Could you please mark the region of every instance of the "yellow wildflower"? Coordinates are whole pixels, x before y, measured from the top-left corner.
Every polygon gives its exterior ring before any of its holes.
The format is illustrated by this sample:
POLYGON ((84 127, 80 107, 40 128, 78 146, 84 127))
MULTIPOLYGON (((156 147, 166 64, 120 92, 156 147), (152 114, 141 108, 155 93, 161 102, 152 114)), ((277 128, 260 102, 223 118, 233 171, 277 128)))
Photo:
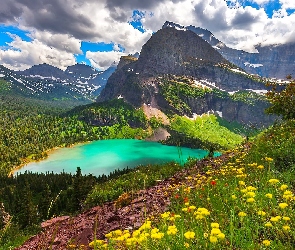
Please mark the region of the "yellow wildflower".
POLYGON ((210 213, 206 208, 198 208, 196 212, 194 212, 194 215, 198 215, 197 216, 197 219, 201 219, 205 217, 203 216, 207 216, 211 214, 210 213), (199 215, 200 218, 198 218, 199 215))
POLYGON ((152 233, 151 236, 152 239, 160 239, 164 237, 164 233, 158 232, 156 233, 152 233))
POLYGON ((195 210, 196 208, 196 206, 192 206, 194 205, 190 206, 189 207, 190 210, 195 210))
POLYGON ((280 190, 284 191, 285 190, 288 188, 288 185, 284 184, 282 186, 281 184, 280 190))
POLYGON ((267 214, 263 211, 258 211, 257 214, 261 216, 265 216, 267 214))
POLYGON ((277 179, 270 179, 269 182, 270 184, 274 184, 273 185, 278 183, 280 181, 277 179))
POLYGON ((249 198, 246 200, 248 203, 252 203, 255 202, 255 199, 253 198, 249 198))
POLYGON ((290 226, 286 225, 284 225, 283 228, 284 231, 289 231, 290 230, 290 226))
POLYGON ((282 209, 286 208, 288 205, 287 203, 279 203, 279 207, 282 209))
POLYGON ((244 186, 245 186, 245 182, 243 181, 239 181, 239 185, 244 186))
POLYGON ((239 212, 238 215, 240 217, 244 217, 248 215, 244 212, 239 212))
POLYGON ((222 233, 220 229, 218 228, 212 228, 211 231, 211 235, 215 235, 215 236, 221 233, 222 233))
POLYGON ((277 217, 271 217, 270 220, 272 222, 277 222, 282 218, 279 216, 275 216, 277 217))
POLYGON ((283 198, 287 200, 288 200, 292 199, 293 195, 293 194, 290 190, 286 190, 283 195, 283 198))
POLYGON ((254 192, 250 191, 252 192, 247 192, 244 196, 251 198, 255 197, 256 196, 254 192))
POLYGON ((257 166, 258 169, 264 169, 264 166, 262 165, 257 166))
POLYGON ((272 162, 273 160, 273 158, 267 157, 264 158, 264 159, 269 162, 272 162))
POLYGON ((290 219, 290 217, 284 216, 282 219, 285 221, 289 221, 290 219))
POLYGON ((272 199, 273 195, 270 193, 268 193, 264 196, 270 199, 272 199))
POLYGON ((272 227, 273 226, 272 223, 268 222, 264 224, 266 225, 264 226, 268 227, 272 227))
POLYGON ((211 243, 216 243, 218 240, 216 236, 212 236, 211 234, 210 238, 209 238, 211 243))
POLYGON ((263 242, 262 242, 264 246, 270 246, 271 242, 270 240, 263 240, 263 242))
POLYGON ((143 223, 143 225, 139 228, 140 232, 141 230, 150 229, 151 227, 151 221, 147 221, 143 223))
POLYGON ((93 248, 99 246, 106 244, 105 243, 105 241, 103 240, 95 240, 89 243, 89 247, 93 248))
POLYGON ((211 227, 214 228, 219 228, 219 223, 211 223, 211 227))
POLYGON ((175 225, 171 226, 168 226, 167 234, 170 235, 175 235, 176 234, 178 230, 175 225))
POLYGON ((233 200, 237 199, 236 195, 232 195, 231 197, 233 200))
POLYGON ((256 191, 257 189, 257 188, 252 186, 248 186, 247 188, 246 186, 247 191, 250 191, 248 192, 252 191, 256 191))
POLYGON ((168 211, 169 212, 165 212, 161 214, 161 217, 164 219, 169 217, 170 216, 170 212, 168 211))
POLYGON ((193 239, 195 237, 195 233, 191 231, 187 231, 189 232, 184 233, 184 237, 187 239, 193 239))
POLYGON ((225 234, 223 233, 219 233, 217 236, 218 238, 223 240, 224 238, 225 240, 225 234))

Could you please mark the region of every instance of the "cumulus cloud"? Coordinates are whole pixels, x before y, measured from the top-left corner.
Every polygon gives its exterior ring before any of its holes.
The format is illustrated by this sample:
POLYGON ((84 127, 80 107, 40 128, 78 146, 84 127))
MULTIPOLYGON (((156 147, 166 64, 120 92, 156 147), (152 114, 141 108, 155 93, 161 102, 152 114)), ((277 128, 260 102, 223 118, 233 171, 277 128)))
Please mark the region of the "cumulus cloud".
POLYGON ((280 0, 281 5, 282 3, 282 8, 285 9, 295 9, 295 1, 293 0, 280 0))
POLYGON ((22 12, 22 8, 17 2, 13 1, 5 1, 1 3, 0 16, 0 22, 2 23, 9 24, 13 22, 16 22, 18 18, 19 18, 23 11, 22 12))
POLYGON ((65 70, 67 66, 75 64, 75 59, 72 53, 69 53, 65 51, 50 47, 42 43, 37 40, 33 40, 32 42, 28 42, 21 40, 21 38, 17 36, 13 36, 13 41, 7 45, 11 47, 5 50, 0 50, 0 60, 3 65, 11 69, 18 70, 23 70, 29 68, 30 66, 45 63, 58 67, 65 70))
POLYGON ((252 2, 257 3, 259 5, 263 5, 272 1, 274 0, 252 0, 252 2))
MULTIPOLYGON (((97 43, 103 42, 115 44, 113 52, 87 52, 86 56, 96 68, 105 68, 114 61, 118 61, 123 47, 126 54, 133 53, 140 51, 143 44, 150 38, 151 34, 161 28, 165 21, 172 21, 185 26, 192 25, 210 30, 217 38, 229 46, 250 51, 255 51, 255 45, 259 44, 263 45, 295 41, 293 29, 295 22, 295 14, 288 15, 286 9, 295 8, 295 0, 279 0, 281 4, 281 10, 276 11, 272 18, 268 17, 263 8, 257 9, 250 7, 241 7, 245 0, 231 0, 229 6, 225 0, 151 0, 147 1, 139 0, 45 0, 39 1, 17 0, 12 0, 2 3, 0 13, 0 22, 7 24, 14 24, 29 31, 32 41, 27 43, 17 38, 10 44, 10 48, 1 50, 0 64, 5 64, 15 68, 29 66, 41 62, 41 58, 46 62, 62 68, 67 64, 74 63, 74 54, 79 54, 81 41, 87 41, 97 43), (140 32, 130 24, 132 17, 143 24, 140 32), (142 13, 138 16, 134 15, 133 10, 138 10, 142 13)), ((272 0, 250 0, 262 6, 268 4, 272 0)))
POLYGON ((53 34, 49 32, 45 31, 34 31, 31 36, 32 38, 37 40, 41 43, 45 44, 50 47, 58 50, 65 51, 69 53, 78 54, 83 53, 80 49, 81 45, 81 41, 80 40, 73 37, 68 34, 53 34))
POLYGON ((120 59, 121 55, 122 56, 127 54, 122 52, 117 51, 101 52, 94 52, 88 51, 86 54, 87 59, 89 59, 91 63, 92 66, 101 70, 105 70, 106 69, 114 62, 118 63, 120 59))

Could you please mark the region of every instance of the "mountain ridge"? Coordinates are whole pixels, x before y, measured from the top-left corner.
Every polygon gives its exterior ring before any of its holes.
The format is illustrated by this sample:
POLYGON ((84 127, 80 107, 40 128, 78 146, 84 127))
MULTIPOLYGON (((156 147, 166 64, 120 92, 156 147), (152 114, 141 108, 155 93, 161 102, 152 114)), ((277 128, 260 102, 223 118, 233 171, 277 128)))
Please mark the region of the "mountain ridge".
POLYGON ((208 30, 190 25, 188 26, 182 26, 178 24, 172 22, 166 21, 163 26, 163 28, 171 27, 176 29, 189 30, 195 33, 210 44, 227 60, 243 69, 249 73, 258 75, 269 78, 285 79, 287 75, 295 75, 295 43, 283 44, 270 45, 266 46, 262 46, 258 43, 256 46, 257 53, 250 53, 242 50, 234 49, 229 47, 224 43, 218 39, 208 30))

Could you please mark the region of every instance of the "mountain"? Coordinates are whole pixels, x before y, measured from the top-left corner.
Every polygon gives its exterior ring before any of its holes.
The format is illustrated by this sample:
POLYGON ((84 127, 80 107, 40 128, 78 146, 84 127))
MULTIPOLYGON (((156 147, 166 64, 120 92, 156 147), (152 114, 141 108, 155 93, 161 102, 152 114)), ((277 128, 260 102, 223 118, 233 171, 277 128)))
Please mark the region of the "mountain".
POLYGON ((263 110, 268 105, 254 92, 266 92, 265 85, 261 78, 252 76, 228 61, 209 44, 193 32, 189 30, 172 27, 167 27, 161 29, 152 36, 142 48, 139 59, 129 56, 122 57, 117 69, 115 73, 111 75, 106 85, 97 100, 99 102, 117 98, 125 98, 123 99, 137 108, 145 104, 160 109, 165 112, 176 113, 184 115, 202 114, 208 112, 215 111, 228 121, 237 121, 241 123, 271 123, 272 119, 264 114, 263 110), (255 96, 251 98, 257 105, 247 104, 250 89, 255 96))
POLYGON ((175 23, 166 21, 162 28, 173 27, 177 29, 189 30, 195 33, 210 44, 214 48, 227 60, 243 69, 249 73, 253 74, 257 74, 263 77, 282 79, 285 79, 287 75, 292 74, 290 75, 295 75, 295 43, 283 44, 272 45, 266 46, 257 45, 256 47, 257 53, 251 53, 241 50, 234 49, 227 47, 224 43, 219 40, 208 30, 193 26, 187 26, 185 27, 175 23))
POLYGON ((70 66, 64 71, 61 70, 53 66, 46 64, 42 64, 38 65, 35 65, 28 69, 23 71, 12 71, 0 65, 0 77, 8 81, 16 91, 28 96, 46 99, 78 99, 91 101, 97 96, 105 85, 108 78, 116 69, 116 65, 114 64, 109 67, 106 71, 98 71, 91 67, 83 64, 78 64, 70 66))

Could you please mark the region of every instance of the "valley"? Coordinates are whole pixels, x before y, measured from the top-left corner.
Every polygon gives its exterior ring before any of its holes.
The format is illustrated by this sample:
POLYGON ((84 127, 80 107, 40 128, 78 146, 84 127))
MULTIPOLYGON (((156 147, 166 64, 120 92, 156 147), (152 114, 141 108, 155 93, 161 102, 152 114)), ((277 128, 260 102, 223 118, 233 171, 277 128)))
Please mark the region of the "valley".
POLYGON ((46 64, 36 65, 27 70, 16 72, 0 66, 0 205, 0 249, 28 249, 39 244, 41 248, 72 249, 101 249, 105 243, 108 249, 164 249, 175 244, 178 249, 200 246, 202 249, 230 249, 249 249, 250 242, 264 250, 264 240, 278 241, 277 246, 284 244, 289 247, 293 244, 294 234, 291 228, 295 219, 292 213, 294 208, 294 104, 294 81, 291 77, 285 81, 266 78, 269 74, 255 75, 232 63, 227 47, 219 53, 221 41, 214 45, 206 41, 205 35, 200 36, 194 27, 185 27, 167 22, 143 46, 139 56, 122 56, 119 63, 104 71, 97 71, 89 66, 78 64, 69 67, 64 71, 46 64), (44 165, 41 171, 16 171, 21 166, 38 161, 36 165, 52 158, 48 152, 58 148, 61 157, 70 158, 70 163, 60 162, 55 171, 51 165, 44 165), (97 149, 79 154, 79 148, 101 143, 103 149, 109 149, 112 143, 127 161, 122 165, 114 161, 119 155, 109 151, 105 155, 98 155, 97 149), (274 221, 274 215, 285 221, 269 230, 266 224, 274 221), (100 173, 97 166, 106 161, 109 165, 100 173), (89 167, 80 165, 87 159, 91 161, 89 167), (268 219, 262 220, 262 212, 267 213, 268 219), (138 143, 133 148, 126 145, 131 142, 138 143), (173 238, 180 230, 182 237, 173 238), (253 229, 260 233, 254 235, 250 233, 253 229), (255 217, 258 210, 261 222, 255 217), (173 147, 174 153, 165 150, 173 147), (53 237, 54 227, 58 236, 53 237), (99 158, 91 159, 94 154, 99 158))

